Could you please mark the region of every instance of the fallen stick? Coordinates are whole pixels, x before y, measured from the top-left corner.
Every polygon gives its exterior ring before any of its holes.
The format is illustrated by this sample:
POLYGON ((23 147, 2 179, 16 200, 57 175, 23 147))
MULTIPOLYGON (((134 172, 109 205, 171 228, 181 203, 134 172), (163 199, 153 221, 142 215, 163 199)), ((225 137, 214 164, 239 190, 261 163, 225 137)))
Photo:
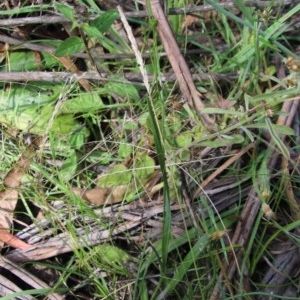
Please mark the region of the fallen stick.
POLYGON ((171 65, 177 78, 179 85, 181 91, 184 97, 188 102, 189 105, 195 109, 203 124, 207 128, 211 130, 215 128, 215 121, 206 114, 201 113, 205 107, 203 101, 202 96, 197 90, 192 77, 191 73, 183 56, 179 48, 164 12, 159 0, 151 0, 150 3, 153 17, 158 21, 157 30, 171 65))

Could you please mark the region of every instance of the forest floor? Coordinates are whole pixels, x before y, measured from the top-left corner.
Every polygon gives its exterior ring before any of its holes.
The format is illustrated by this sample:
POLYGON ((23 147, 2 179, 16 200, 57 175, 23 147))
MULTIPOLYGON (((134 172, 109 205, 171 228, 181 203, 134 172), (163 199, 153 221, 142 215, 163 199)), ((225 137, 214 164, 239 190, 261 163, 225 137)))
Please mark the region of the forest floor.
POLYGON ((300 1, 283 0, 263 1, 214 1, 174 0, 170 1, 32 0, 4 0, 0 5, 0 159, 0 299, 205 299, 300 299, 300 86, 300 1))

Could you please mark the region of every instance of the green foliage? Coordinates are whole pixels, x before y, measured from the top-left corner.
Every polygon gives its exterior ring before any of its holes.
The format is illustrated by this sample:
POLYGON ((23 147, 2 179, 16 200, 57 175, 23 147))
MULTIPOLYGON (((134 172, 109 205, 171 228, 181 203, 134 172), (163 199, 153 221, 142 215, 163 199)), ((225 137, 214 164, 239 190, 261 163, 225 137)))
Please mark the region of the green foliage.
POLYGON ((105 12, 98 17, 91 21, 91 26, 92 26, 98 29, 101 33, 105 33, 111 26, 118 16, 118 12, 114 10, 110 10, 110 11, 105 12))
POLYGON ((77 37, 78 36, 75 36, 68 38, 60 44, 57 48, 55 52, 55 55, 59 57, 71 55, 81 51, 85 48, 85 45, 81 38, 77 37))
POLYGON ((74 12, 74 8, 72 6, 64 4, 65 3, 56 2, 55 5, 59 12, 71 21, 74 22, 75 20, 74 12))
MULTIPOLYGON (((123 72, 139 73, 136 59, 102 59, 101 54, 131 54, 132 50, 123 31, 113 25, 119 16, 115 9, 103 12, 98 7, 99 1, 87 0, 76 3, 88 12, 80 16, 73 6, 55 0, 49 5, 24 5, 18 10, 0 11, 0 16, 12 18, 19 14, 45 13, 54 10, 71 21, 71 29, 64 29, 80 33, 62 41, 59 37, 29 41, 54 47, 55 51, 43 52, 37 57, 34 52, 18 47, 3 51, 0 68, 1 72, 56 71, 69 71, 60 59, 66 56, 75 62, 78 56, 91 57, 96 61, 85 59, 87 69, 107 73, 101 82, 89 81, 90 90, 86 91, 76 82, 1 84, 0 108, 1 140, 3 145, 1 173, 6 174, 22 152, 22 135, 41 135, 45 141, 37 159, 33 161, 20 193, 22 199, 36 199, 36 204, 44 210, 58 232, 74 236, 74 246, 77 242, 76 225, 80 226, 83 234, 89 233, 94 223, 109 229, 112 238, 119 221, 113 207, 111 220, 106 219, 108 212, 103 208, 103 216, 96 215, 91 207, 69 191, 74 186, 88 190, 95 187, 112 189, 125 186, 126 191, 116 209, 121 216, 123 203, 138 199, 144 205, 163 199, 162 208, 158 206, 156 215, 150 220, 137 209, 136 214, 129 223, 140 217, 142 230, 129 232, 115 239, 123 245, 106 244, 74 250, 74 256, 62 267, 56 266, 60 276, 56 287, 82 280, 82 287, 88 290, 91 298, 116 299, 120 283, 124 278, 133 292, 133 299, 192 299, 196 295, 202 299, 208 299, 231 254, 236 250, 246 254, 237 267, 241 279, 235 283, 236 295, 223 292, 224 299, 249 297, 243 290, 243 272, 246 267, 253 286, 259 286, 257 269, 263 261, 262 257, 272 258, 271 245, 282 237, 299 246, 299 239, 293 231, 300 225, 285 207, 290 205, 291 200, 285 193, 287 189, 286 178, 291 181, 290 186, 299 188, 299 178, 293 174, 285 177, 270 170, 268 163, 274 152, 292 164, 297 164, 291 158, 291 147, 297 150, 296 131, 289 126, 275 124, 282 105, 299 95, 299 73, 294 71, 284 79, 277 76, 278 68, 272 58, 294 55, 286 31, 300 9, 300 4, 274 17, 272 3, 266 9, 251 8, 242 0, 234 1, 241 14, 225 8, 217 1, 206 0, 215 9, 209 19, 202 12, 189 29, 182 25, 187 16, 183 14, 168 17, 180 47, 185 50, 207 50, 203 55, 185 55, 192 71, 209 75, 210 80, 194 80, 205 101, 206 107, 202 112, 214 116, 217 126, 216 131, 210 132, 204 128, 194 109, 187 104, 173 99, 178 85, 165 81, 164 74, 170 71, 168 60, 161 55, 162 49, 157 32, 157 21, 150 18, 145 20, 131 18, 139 45, 145 56, 145 68, 151 76, 149 91, 139 83, 126 79, 123 72), (245 201, 245 183, 253 185, 260 200, 281 219, 267 218, 263 206, 254 223, 245 250, 231 243, 227 230, 234 230, 245 201), (212 188, 205 189, 198 198, 192 194, 226 160, 250 143, 256 143, 255 151, 246 153, 241 160, 237 160, 212 181, 212 188), (228 200, 226 193, 232 189, 226 183, 230 176, 235 176, 236 202, 219 213, 216 206, 228 200), (49 209, 51 202, 63 199, 67 214, 49 209), (234 73, 236 79, 216 80, 212 73, 234 73), (134 262, 135 268, 133 274, 128 268, 128 262, 134 262), (216 190, 224 188, 223 194, 214 198, 216 190), (79 225, 72 222, 75 215, 80 215, 79 225), (138 253, 135 261, 129 254, 130 250, 138 253), (151 224, 154 232, 161 232, 152 239, 151 224), (290 139, 288 144, 281 140, 284 135, 290 139), (225 182, 223 186, 213 186, 220 180, 225 182), (13 139, 10 132, 18 132, 17 138, 13 139), (179 207, 174 211, 170 209, 174 203, 179 207), (218 43, 225 48, 221 52, 217 46, 218 43), (144 239, 142 246, 134 242, 144 239), (183 182, 182 173, 186 178, 187 184, 183 182), (139 279, 130 281, 132 276, 139 279)), ((24 295, 46 295, 49 290, 28 290, 2 298, 9 299, 24 295)), ((166 2, 166 9, 196 3, 177 0, 166 2)), ((76 288, 69 293, 77 296, 76 288)))
POLYGON ((54 103, 59 98, 62 86, 53 86, 49 85, 31 86, 25 86, 27 87, 14 86, 9 90, 3 92, 0 99, 2 107, 0 114, 0 121, 8 126, 26 132, 37 134, 45 134, 47 131, 58 134, 69 134, 78 128, 79 124, 75 119, 73 114, 61 114, 60 112, 54 113, 54 103))
POLYGON ((131 180, 132 175, 128 168, 122 164, 118 164, 110 168, 107 174, 100 178, 98 182, 98 186, 104 188, 109 188, 128 184, 132 181, 131 180))
MULTIPOLYGON (((35 56, 33 52, 23 51, 17 51, 10 53, 9 58, 10 59, 9 70, 13 72, 24 71, 30 71, 38 69, 39 67, 36 60, 35 56)), ((2 64, 1 68, 2 70, 6 67, 2 64)))
POLYGON ((65 102, 63 104, 61 108, 60 113, 65 114, 82 114, 87 113, 94 114, 106 108, 102 101, 97 91, 93 91, 95 92, 89 92, 79 93, 78 92, 76 96, 69 99, 65 102))
POLYGON ((125 251, 115 246, 107 244, 103 244, 95 247, 91 253, 91 258, 96 259, 99 266, 108 271, 111 273, 114 273, 122 275, 128 275, 129 273, 126 263, 128 263, 131 258, 130 257, 125 251))
POLYGON ((118 76, 111 76, 111 81, 108 82, 105 86, 106 93, 111 94, 115 94, 122 98, 124 102, 129 101, 134 101, 139 102, 140 98, 139 94, 135 86, 133 85, 128 81, 118 76))
POLYGON ((74 177, 77 167, 78 163, 77 156, 75 150, 71 150, 70 154, 69 152, 69 157, 67 157, 64 161, 59 173, 60 180, 63 182, 67 182, 74 177))
POLYGON ((129 185, 134 179, 139 181, 145 178, 150 175, 154 172, 155 163, 153 159, 145 153, 136 153, 134 157, 134 163, 131 170, 122 164, 115 165, 109 169, 107 173, 99 178, 98 185, 99 187, 106 188, 116 187, 122 185, 129 185))

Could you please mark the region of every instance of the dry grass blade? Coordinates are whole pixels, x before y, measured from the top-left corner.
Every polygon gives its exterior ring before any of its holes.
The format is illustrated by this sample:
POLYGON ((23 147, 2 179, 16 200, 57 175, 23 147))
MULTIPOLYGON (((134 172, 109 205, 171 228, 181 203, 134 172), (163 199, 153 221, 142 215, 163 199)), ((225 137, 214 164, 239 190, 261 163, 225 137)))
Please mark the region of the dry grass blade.
MULTIPOLYGON (((22 291, 16 284, 9 280, 5 277, 0 274, 0 295, 4 296, 6 295, 10 295, 13 293, 22 292, 22 291)), ((24 300, 33 300, 37 299, 29 295, 24 296, 17 297, 19 298, 17 299, 24 300)))
POLYGON ((219 281, 215 286, 211 296, 209 300, 215 300, 220 299, 220 286, 221 282, 225 279, 225 284, 229 291, 233 290, 230 285, 233 281, 236 271, 239 270, 239 264, 242 260, 243 256, 243 252, 242 250, 246 247, 249 237, 251 234, 251 228, 252 228, 258 213, 261 205, 261 201, 257 198, 254 187, 252 188, 246 201, 245 205, 241 214, 232 239, 231 244, 240 246, 238 251, 232 252, 228 262, 223 262, 221 267, 222 271, 219 275, 219 281))
MULTIPOLYGON (((258 198, 254 186, 250 192, 242 212, 239 218, 239 221, 237 225, 231 242, 233 245, 237 245, 244 250, 249 240, 250 235, 259 211, 262 205, 262 201, 258 198)), ((219 299, 220 293, 220 283, 225 278, 226 284, 228 285, 232 283, 237 270, 239 269, 239 265, 243 259, 243 253, 241 249, 233 255, 229 263, 223 262, 223 265, 227 265, 219 275, 219 283, 216 284, 209 300, 214 300, 219 299)), ((284 102, 280 112, 285 113, 290 112, 290 114, 284 117, 280 116, 277 121, 277 125, 286 125, 290 126, 296 114, 298 106, 299 100, 297 100, 284 102)), ((280 157, 274 149, 272 154, 268 160, 268 168, 272 170, 280 157)), ((298 212, 299 210, 298 204, 293 201, 293 198, 290 194, 291 206, 296 206, 298 212)), ((272 143, 270 142, 273 137, 269 136, 269 148, 273 147, 272 143)), ((285 157, 283 157, 282 167, 285 172, 285 157)), ((231 291, 231 287, 227 286, 229 291, 231 291)), ((285 136, 281 137, 284 142, 285 136)), ((294 213, 298 216, 297 212, 294 213)), ((274 213, 271 210, 270 213, 274 213)))
MULTIPOLYGON (((0 27, 19 26, 23 26, 29 24, 45 24, 70 23, 69 19, 63 16, 54 16, 42 15, 44 16, 32 17, 16 18, 0 20, 0 27)), ((196 5, 179 8, 171 8, 168 13, 171 15, 183 14, 204 13, 210 11, 215 10, 215 8, 208 4, 203 5, 196 5)), ((285 5, 289 5, 293 0, 280 0, 274 1, 265 1, 261 2, 255 1, 245 1, 244 5, 248 7, 264 8, 272 5, 275 7, 285 5)), ((137 18, 146 17, 150 14, 145 10, 141 10, 139 11, 135 11, 125 12, 125 17, 135 17, 137 18)), ((229 9, 237 7, 237 3, 234 1, 228 1, 218 4, 224 8, 229 9)), ((90 18, 94 18, 93 14, 90 18)))
MULTIPOLYGON (((61 254, 69 252, 82 247, 83 246, 92 246, 100 244, 107 241, 112 237, 131 230, 135 228, 140 228, 142 224, 148 225, 150 228, 158 223, 152 224, 151 218, 152 218, 163 212, 163 209, 161 201, 148 204, 146 203, 138 207, 135 203, 121 206, 116 206, 108 207, 93 211, 103 219, 110 223, 109 229, 103 228, 97 225, 93 225, 89 233, 84 232, 81 227, 77 227, 77 240, 76 242, 69 232, 64 232, 49 239, 49 230, 47 230, 47 237, 40 234, 37 237, 36 233, 40 231, 32 228, 33 233, 32 240, 36 241, 29 250, 22 250, 18 249, 7 254, 5 257, 15 262, 24 262, 32 260, 41 260, 61 254)), ((174 204, 170 208, 173 212, 182 209, 181 205, 174 204)), ((25 233, 22 237, 30 240, 29 235, 25 233)), ((79 215, 75 221, 80 222, 80 218, 79 215)), ((156 233, 161 235, 161 230, 156 233)), ((176 227, 174 231, 179 231, 176 227)))
POLYGON ((202 111, 205 107, 201 95, 197 90, 192 78, 190 71, 184 58, 177 44, 173 33, 168 22, 163 10, 162 6, 158 0, 151 0, 150 2, 153 16, 154 16, 158 23, 157 26, 158 33, 162 42, 166 52, 171 65, 177 78, 181 91, 183 95, 187 100, 190 106, 195 108, 204 125, 209 129, 214 129, 215 125, 214 120, 211 119, 207 114, 203 114, 202 111))
POLYGON ((132 30, 127 21, 123 11, 121 7, 120 6, 116 7, 118 8, 119 13, 128 37, 131 43, 132 48, 134 52, 136 59, 140 69, 145 87, 146 88, 149 95, 151 94, 149 82, 146 69, 145 69, 143 61, 142 56, 138 48, 138 46, 133 34, 132 30))
POLYGON ((194 198, 198 197, 207 184, 212 181, 221 173, 225 170, 232 164, 237 160, 249 150, 254 147, 254 145, 256 144, 252 143, 248 145, 240 151, 234 155, 218 168, 217 169, 216 171, 211 174, 201 183, 199 188, 195 191, 194 196, 194 198))
MULTIPOLYGON (((275 261, 271 262, 265 257, 265 259, 270 267, 268 271, 265 275, 262 281, 262 285, 264 286, 264 292, 276 294, 281 296, 292 294, 292 287, 288 283, 288 278, 292 277, 296 278, 299 274, 300 256, 298 247, 295 247, 291 241, 286 241, 285 243, 280 245, 280 253, 276 257, 275 261)), ((264 300, 264 296, 259 296, 257 300, 264 300)), ((299 235, 299 230, 296 230, 295 234, 299 235)))
MULTIPOLYGON (((5 269, 13 274, 21 280, 30 286, 35 289, 50 289, 50 287, 44 282, 35 276, 25 270, 21 267, 12 262, 4 257, 0 257, 0 267, 5 269)), ((18 286, 11 282, 6 279, 1 282, 0 287, 0 295, 8 295, 14 292, 20 292, 22 291, 18 286)), ((47 296, 47 299, 52 300, 60 300, 65 298, 56 293, 52 293, 47 296)), ((24 295, 21 299, 36 299, 28 295, 24 295)))

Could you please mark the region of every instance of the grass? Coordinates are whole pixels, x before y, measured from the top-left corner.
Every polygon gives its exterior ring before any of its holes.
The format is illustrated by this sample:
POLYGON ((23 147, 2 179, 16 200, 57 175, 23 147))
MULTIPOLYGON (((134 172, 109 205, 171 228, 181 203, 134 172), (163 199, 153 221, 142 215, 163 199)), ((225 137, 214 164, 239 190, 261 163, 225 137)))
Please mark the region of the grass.
MULTIPOLYGON (((209 73, 209 80, 194 80, 206 100, 204 112, 213 115, 217 124, 217 131, 208 131, 202 124, 195 110, 182 99, 176 82, 166 81, 165 76, 171 69, 157 32, 157 21, 152 18, 128 18, 144 59, 138 62, 115 10, 102 11, 96 1, 88 0, 68 5, 59 1, 37 5, 25 0, 19 9, 26 17, 49 12, 66 17, 72 26, 44 25, 45 31, 27 32, 26 43, 48 46, 35 54, 24 45, 8 45, 0 54, 1 72, 27 72, 31 71, 83 73, 88 72, 100 73, 100 80, 87 81, 72 79, 54 82, 31 81, 11 82, 2 81, 0 121, 1 130, 0 169, 2 190, 7 189, 3 181, 22 153, 28 151, 28 141, 39 135, 41 142, 17 189, 19 194, 15 214, 14 235, 25 233, 30 223, 33 231, 23 240, 31 244, 48 246, 47 241, 63 241, 68 244, 66 250, 40 259, 31 258, 20 264, 21 268, 37 276, 47 283, 48 287, 32 288, 22 277, 16 282, 22 290, 0 295, 5 300, 28 294, 41 299, 50 293, 58 293, 69 299, 288 299, 299 299, 299 272, 295 271, 298 263, 290 257, 292 268, 282 270, 277 257, 299 247, 299 152, 299 112, 292 123, 275 123, 292 112, 291 106, 284 112, 282 107, 299 98, 299 57, 296 51, 297 37, 290 23, 299 17, 300 4, 276 6, 276 1, 261 9, 249 6, 243 1, 236 1, 237 9, 223 8, 218 2, 207 0, 213 7, 212 11, 200 14, 186 27, 186 15, 171 15, 169 21, 193 74, 209 73), (251 227, 242 228, 240 233, 246 242, 242 244, 234 238, 252 190, 259 208, 250 210, 247 217, 253 221, 251 227), (91 205, 73 192, 75 187, 88 190, 97 187, 106 193, 99 206, 91 205), (288 279, 275 283, 265 275, 277 268, 283 273, 288 272, 288 279), (236 79, 217 80, 214 74, 231 74, 236 79), (291 297, 279 286, 290 286, 294 293, 291 297), (252 143, 247 152, 235 159, 236 154, 252 143), (232 158, 222 172, 207 180, 232 158), (110 206, 111 199, 120 199, 119 203, 110 206), (147 71, 148 77, 142 76, 141 67, 147 71), (135 75, 138 80, 131 80, 129 75, 135 75), (73 59, 77 68, 69 66, 73 59), (234 276, 229 275, 235 265, 234 276), (123 53, 132 54, 123 59, 123 53), (107 60, 107 54, 116 56, 107 60), (93 22, 87 18, 95 15, 93 22), (54 35, 46 35, 52 30, 54 35)), ((0 16, 18 19, 20 13, 1 4, 0 16)), ((168 1, 168 8, 183 7, 195 1, 168 1)), ((5 246, 0 255, 8 258, 17 251, 5 246)), ((12 36, 13 26, 0 31, 12 36)), ((143 9, 137 2, 131 8, 143 9)))

